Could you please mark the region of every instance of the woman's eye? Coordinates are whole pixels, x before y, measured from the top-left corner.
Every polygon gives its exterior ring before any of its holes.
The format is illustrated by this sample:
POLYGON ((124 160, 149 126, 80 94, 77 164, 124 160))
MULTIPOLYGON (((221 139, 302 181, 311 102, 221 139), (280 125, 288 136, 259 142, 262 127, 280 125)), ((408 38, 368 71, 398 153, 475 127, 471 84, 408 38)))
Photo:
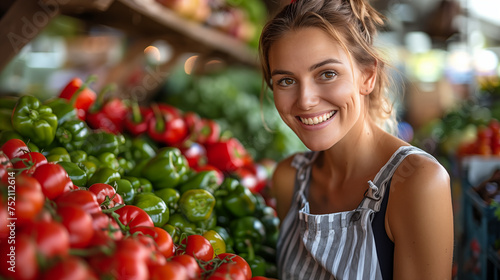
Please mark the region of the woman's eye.
POLYGON ((327 72, 323 72, 321 75, 321 78, 324 79, 331 79, 335 77, 336 75, 336 73, 332 71, 325 71, 327 72))
POLYGON ((294 80, 290 78, 283 78, 278 81, 278 84, 281 86, 289 86, 293 84, 294 84, 294 80))

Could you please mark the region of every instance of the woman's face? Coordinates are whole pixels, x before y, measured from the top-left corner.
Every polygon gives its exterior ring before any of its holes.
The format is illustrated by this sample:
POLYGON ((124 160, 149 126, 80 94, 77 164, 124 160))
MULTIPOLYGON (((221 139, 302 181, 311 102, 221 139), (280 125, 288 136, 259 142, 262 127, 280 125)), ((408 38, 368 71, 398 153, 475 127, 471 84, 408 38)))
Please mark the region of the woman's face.
POLYGON ((288 33, 272 45, 269 51, 269 60, 275 105, 282 119, 297 135, 309 149, 318 151, 328 149, 344 137, 356 123, 363 111, 364 90, 359 73, 353 62, 354 70, 347 55, 338 43, 319 28, 303 28, 288 33))

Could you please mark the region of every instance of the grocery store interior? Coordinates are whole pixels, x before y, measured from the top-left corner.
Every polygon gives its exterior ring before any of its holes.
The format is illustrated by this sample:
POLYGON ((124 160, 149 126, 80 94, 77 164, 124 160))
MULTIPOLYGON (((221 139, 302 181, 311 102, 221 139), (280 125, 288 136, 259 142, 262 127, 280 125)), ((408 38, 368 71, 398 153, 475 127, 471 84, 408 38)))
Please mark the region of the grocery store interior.
MULTIPOLYGON (((271 188, 269 178, 275 163, 293 153, 306 150, 294 133, 283 123, 275 109, 271 93, 263 90, 257 47, 261 28, 267 19, 290 1, 281 0, 4 0, 0 2, 0 79, 0 136, 2 146, 11 136, 14 117, 10 101, 26 95, 33 96, 43 104, 60 96, 70 82, 76 78, 95 94, 93 98, 105 109, 125 112, 151 107, 150 116, 169 112, 158 104, 166 104, 181 113, 190 112, 220 138, 234 139, 253 166, 264 167, 266 180, 257 192, 271 208, 273 200, 265 190, 271 188)), ((393 100, 399 120, 398 136, 435 156, 450 174, 455 224, 454 279, 500 279, 500 95, 500 2, 496 0, 370 0, 371 4, 386 17, 386 24, 375 42, 392 66, 391 73, 398 96, 393 100)), ((115 121, 112 111, 106 122, 87 115, 88 129, 102 129, 112 123, 108 128, 119 134, 136 135, 115 121)), ((143 175, 147 172, 131 173, 144 154, 153 157, 159 146, 152 145, 155 151, 143 150, 141 155, 132 154, 136 162, 122 166, 122 180, 125 173, 143 175)), ((83 137, 78 147, 67 144, 67 153, 70 149, 98 153, 83 137)), ((41 141, 32 143, 34 149, 53 148, 50 142, 41 141)), ((165 135, 155 135, 153 141, 170 144, 165 135)), ((170 218, 183 209, 172 206, 170 218)), ((208 159, 210 151, 205 151, 203 161, 218 164, 208 159)), ((217 217, 223 227, 230 224, 222 217, 217 217)), ((118 148, 115 159, 117 164, 123 152, 118 148)), ((45 156, 60 159, 61 154, 51 153, 45 156)), ((252 180, 257 181, 258 171, 252 170, 252 180)), ((242 182, 247 175, 241 170, 238 177, 242 182)), ((63 145, 64 140, 55 132, 55 138, 63 145)), ((263 276, 275 276, 271 268, 263 276)), ((151 182, 158 179, 153 174, 148 174, 151 182)), ((195 142, 213 141, 205 137, 195 142)), ((272 262, 272 249, 266 257, 272 262)), ((232 172, 241 164, 235 161, 232 172)), ((237 218, 246 215, 233 213, 237 218)), ((236 253, 241 249, 234 244, 236 253)))

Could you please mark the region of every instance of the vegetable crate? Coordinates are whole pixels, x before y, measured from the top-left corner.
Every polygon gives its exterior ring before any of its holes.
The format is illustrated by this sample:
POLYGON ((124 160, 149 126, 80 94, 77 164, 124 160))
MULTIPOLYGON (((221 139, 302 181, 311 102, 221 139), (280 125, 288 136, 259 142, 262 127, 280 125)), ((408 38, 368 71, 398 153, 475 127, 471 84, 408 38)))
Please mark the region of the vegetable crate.
POLYGON ((474 189, 473 187, 478 185, 489 177, 500 165, 500 159, 493 161, 489 159, 474 158, 464 164, 462 180, 462 200, 461 213, 463 225, 463 231, 460 242, 459 255, 459 265, 458 280, 500 280, 500 268, 497 253, 493 254, 495 242, 500 238, 500 223, 497 217, 494 215, 495 209, 486 203, 474 189))

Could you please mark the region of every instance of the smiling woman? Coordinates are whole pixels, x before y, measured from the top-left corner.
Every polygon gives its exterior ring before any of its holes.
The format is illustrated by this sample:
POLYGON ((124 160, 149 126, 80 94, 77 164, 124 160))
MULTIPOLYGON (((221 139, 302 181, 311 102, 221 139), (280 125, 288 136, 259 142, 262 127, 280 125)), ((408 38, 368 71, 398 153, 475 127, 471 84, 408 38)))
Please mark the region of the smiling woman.
POLYGON ((282 9, 263 29, 260 44, 260 53, 264 79, 272 90, 276 108, 282 119, 311 151, 296 154, 280 162, 275 170, 272 187, 277 200, 277 211, 282 221, 278 247, 278 272, 281 279, 451 279, 453 247, 453 222, 449 174, 432 156, 392 135, 383 129, 391 119, 393 111, 385 95, 389 85, 384 62, 373 45, 378 26, 383 24, 382 16, 364 0, 296 0, 282 9))

